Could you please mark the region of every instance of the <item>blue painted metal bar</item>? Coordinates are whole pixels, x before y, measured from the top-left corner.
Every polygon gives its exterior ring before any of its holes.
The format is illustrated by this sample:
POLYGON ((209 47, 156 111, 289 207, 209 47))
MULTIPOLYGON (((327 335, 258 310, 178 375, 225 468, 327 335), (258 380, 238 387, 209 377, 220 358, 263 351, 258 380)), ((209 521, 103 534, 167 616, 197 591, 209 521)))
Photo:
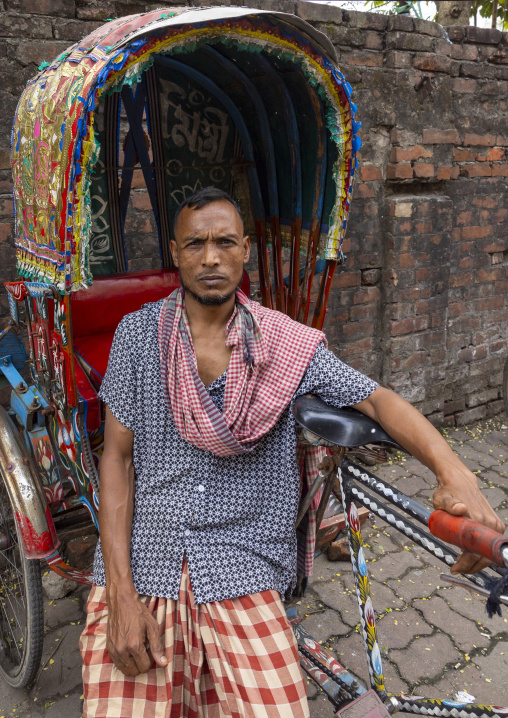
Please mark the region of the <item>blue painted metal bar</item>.
POLYGON ((280 232, 280 221, 277 177, 273 139, 267 113, 262 99, 253 82, 233 63, 212 47, 207 46, 204 51, 218 62, 246 89, 255 108, 263 136, 262 150, 265 156, 268 184, 268 190, 271 232, 272 236, 273 262, 275 278, 275 303, 277 310, 285 311, 285 298, 282 268, 282 246, 280 232))
POLYGON ((292 203, 291 232, 291 247, 288 300, 286 304, 286 309, 289 316, 296 318, 299 299, 299 261, 302 219, 302 169, 300 145, 300 138, 295 109, 288 89, 283 79, 267 59, 260 53, 257 57, 258 64, 262 67, 268 78, 278 89, 288 135, 288 143, 291 157, 292 203))
POLYGON ((315 89, 308 85, 308 90, 315 116, 317 132, 316 182, 311 224, 309 228, 308 245, 304 279, 302 283, 302 292, 299 305, 298 318, 302 323, 307 323, 310 305, 312 284, 315 272, 323 209, 327 166, 327 133, 323 108, 315 89))
MULTIPOLYGON (((264 276, 268 276, 267 272, 268 268, 262 266, 263 261, 266 254, 265 211, 256 167, 252 141, 243 117, 231 98, 209 78, 197 70, 166 56, 158 55, 155 62, 175 71, 185 75, 195 81, 218 99, 230 115, 237 131, 248 166, 247 172, 252 198, 252 206, 256 229, 258 248, 258 259, 260 263, 260 279, 264 276)), ((264 305, 270 306, 270 287, 261 286, 264 305)))
MULTIPOLYGON (((150 159, 144 133, 142 127, 142 121, 146 98, 146 87, 144 82, 139 82, 135 96, 133 95, 131 87, 126 85, 122 90, 122 98, 130 128, 128 139, 130 136, 138 156, 157 225, 160 238, 159 221, 159 213, 156 194, 154 176, 154 172, 150 165, 150 159)), ((124 224, 126 213, 126 203, 125 196, 121 193, 122 228, 124 224)), ((133 164, 125 166, 132 168, 133 164)))

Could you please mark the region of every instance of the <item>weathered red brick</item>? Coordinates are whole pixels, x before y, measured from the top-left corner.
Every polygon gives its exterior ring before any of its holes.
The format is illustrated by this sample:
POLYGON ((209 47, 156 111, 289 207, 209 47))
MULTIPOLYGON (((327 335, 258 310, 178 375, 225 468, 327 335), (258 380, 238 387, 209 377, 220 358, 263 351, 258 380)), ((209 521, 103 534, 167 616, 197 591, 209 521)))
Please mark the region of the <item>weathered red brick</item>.
POLYGON ((396 322, 391 322, 390 329, 391 336, 398 336, 426 330, 429 326, 429 315, 422 315, 417 317, 409 318, 396 322))
POLYGON ((500 176, 504 177, 508 176, 508 163, 495 163, 491 165, 492 172, 492 176, 500 176))
POLYGON ((472 198, 472 203, 474 206, 487 208, 489 209, 493 209, 497 207, 498 203, 497 199, 491 196, 488 195, 484 196, 476 196, 472 198))
POLYGON ((413 170, 410 163, 401 163, 396 165, 390 164, 387 168, 387 179, 409 179, 413 177, 413 170))
POLYGON ((51 61, 61 54, 68 46, 68 42, 52 41, 53 42, 40 40, 36 41, 24 40, 20 40, 16 45, 16 50, 15 55, 17 60, 24 66, 32 63, 38 65, 43 61, 51 61))
POLYGON ((0 198, 0 217, 13 217, 14 213, 12 198, 0 198))
POLYGON ((414 145, 416 146, 404 147, 393 147, 390 156, 390 162, 395 163, 416 160, 422 158, 427 158, 432 157, 432 152, 420 145, 414 145))
POLYGON ((375 192, 371 185, 364 183, 359 183, 354 191, 359 197, 366 198, 371 198, 375 197, 375 192))
POLYGON ((37 3, 32 0, 5 0, 5 5, 7 10, 15 11, 28 14, 49 15, 60 17, 74 17, 75 13, 75 0, 37 0, 37 3))
POLYGON ((435 174, 435 170, 434 165, 427 163, 416 163, 414 166, 414 176, 421 178, 433 178, 435 174))
POLYGON ((485 226, 467 226, 462 229, 462 237, 465 239, 474 240, 492 236, 493 230, 492 224, 485 226))
POLYGON ((461 363, 476 361, 483 359, 487 356, 487 345, 475 347, 469 347, 459 351, 458 356, 458 362, 461 363))
POLYGON ((452 87, 453 91, 461 93, 473 93, 477 92, 478 84, 475 79, 467 79, 462 77, 460 78, 455 78, 452 83, 452 87))
POLYGON ((470 225, 470 224, 472 220, 472 211, 464 211, 457 214, 456 221, 457 225, 470 225))
POLYGON ((451 75, 458 75, 459 71, 459 66, 457 62, 446 56, 427 53, 417 53, 413 60, 413 66, 418 69, 428 72, 442 72, 451 75))
POLYGON ((11 225, 8 223, 0 223, 0 243, 5 241, 11 238, 13 233, 11 225))
POLYGON ((383 55, 382 53, 369 50, 352 50, 348 51, 341 52, 341 59, 342 63, 356 66, 377 67, 382 67, 383 63, 383 55))
POLYGON ((469 77, 478 79, 484 81, 487 79, 494 79, 496 72, 495 68, 484 63, 462 61, 460 64, 460 75, 463 77, 469 77))
POLYGON ((482 162, 488 161, 492 161, 496 162, 501 160, 504 156, 505 152, 502 148, 497 148, 497 147, 489 150, 484 154, 477 153, 476 160, 482 162))
POLYGON ((385 67, 397 69, 406 68, 412 67, 412 53, 396 50, 389 50, 385 56, 385 67))
POLYGON ((489 133, 482 135, 477 134, 473 133, 466 133, 464 143, 465 145, 488 146, 494 146, 496 143, 496 135, 489 133))
POLYGON ((460 138, 457 130, 453 128, 444 130, 436 128, 425 128, 423 131, 423 144, 460 144, 460 138))
POLYGON ((503 36, 502 32, 493 28, 485 28, 474 26, 467 26, 465 29, 465 41, 474 43, 489 44, 497 45, 502 40, 503 36))
POLYGON ((478 49, 472 45, 464 45, 452 44, 451 49, 451 55, 452 59, 473 61, 477 60, 478 56, 478 49))
POLYGON ((361 179, 363 182, 370 181, 383 180, 382 170, 378 166, 372 165, 362 165, 360 169, 361 179))
POLYGON ((504 307, 504 296, 500 295, 496 296, 493 296, 476 300, 474 304, 475 311, 480 312, 486 311, 490 312, 504 307))
POLYGON ((475 177, 488 177, 492 176, 492 169, 490 165, 486 164, 466 164, 464 165, 460 165, 460 175, 464 177, 474 178, 475 177))
POLYGON ((360 270, 354 271, 340 271, 338 270, 335 274, 332 283, 332 289, 337 289, 345 287, 361 286, 361 274, 360 270))
POLYGON ((386 33, 386 48, 390 49, 410 51, 421 52, 432 52, 434 45, 433 37, 421 35, 412 32, 394 31, 386 33))
POLYGON ((352 307, 350 311, 350 321, 354 322, 357 321, 373 321, 377 318, 378 310, 378 305, 373 303, 371 304, 358 304, 352 307))
POLYGON ((149 195, 147 191, 143 192, 133 192, 131 195, 132 206, 138 210, 148 210, 152 209, 152 207, 149 195))
POLYGON ((375 330, 375 325, 371 322, 351 322, 342 326, 342 332, 345 337, 357 337, 364 336, 362 337, 372 336, 375 330))
POLYGON ((448 166, 438 166, 437 180, 443 180, 456 179, 459 175, 459 167, 455 166, 456 167, 448 166))
POLYGON ((477 153, 473 150, 466 149, 462 147, 456 147, 454 150, 454 160, 461 162, 471 162, 475 161, 477 153))
POLYGON ((378 50, 380 51, 384 49, 384 39, 382 34, 372 31, 367 31, 364 38, 365 42, 365 48, 373 50, 378 50))

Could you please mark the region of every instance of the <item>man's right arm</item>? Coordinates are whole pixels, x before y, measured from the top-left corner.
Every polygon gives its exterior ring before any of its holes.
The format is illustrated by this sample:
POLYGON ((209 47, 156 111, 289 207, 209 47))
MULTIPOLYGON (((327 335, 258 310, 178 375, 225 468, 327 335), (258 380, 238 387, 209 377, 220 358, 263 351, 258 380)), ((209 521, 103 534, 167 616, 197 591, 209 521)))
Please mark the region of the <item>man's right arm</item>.
POLYGON ((139 598, 134 586, 130 565, 130 549, 134 499, 133 432, 122 425, 106 406, 105 442, 100 467, 100 505, 99 518, 101 545, 106 575, 106 599, 108 607, 107 648, 114 663, 125 675, 134 676, 148 671, 154 659, 158 666, 165 667, 167 663, 155 619, 139 598), (150 654, 146 647, 148 643, 150 654))

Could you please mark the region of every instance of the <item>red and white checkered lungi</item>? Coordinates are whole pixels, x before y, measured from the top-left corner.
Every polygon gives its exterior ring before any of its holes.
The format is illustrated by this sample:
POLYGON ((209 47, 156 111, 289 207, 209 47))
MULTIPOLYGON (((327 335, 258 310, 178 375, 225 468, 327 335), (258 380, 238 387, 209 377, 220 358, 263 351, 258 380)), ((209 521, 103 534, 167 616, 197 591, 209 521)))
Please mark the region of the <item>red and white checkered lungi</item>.
POLYGON ((113 663, 106 649, 106 635, 108 611, 103 587, 93 585, 87 604, 87 622, 79 643, 83 660, 84 704, 83 718, 238 718, 309 718, 305 686, 300 669, 296 643, 278 593, 269 591, 218 602, 195 604, 186 561, 184 562, 178 600, 147 597, 140 597, 157 620, 168 663, 163 669, 154 665, 147 673, 132 677, 125 676, 113 663))

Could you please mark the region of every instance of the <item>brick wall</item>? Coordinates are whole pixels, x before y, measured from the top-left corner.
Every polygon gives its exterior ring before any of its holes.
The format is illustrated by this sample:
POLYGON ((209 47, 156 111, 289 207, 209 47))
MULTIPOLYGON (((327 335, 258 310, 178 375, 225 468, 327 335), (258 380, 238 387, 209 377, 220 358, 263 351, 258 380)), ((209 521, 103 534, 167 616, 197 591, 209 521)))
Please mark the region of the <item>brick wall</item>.
MULTIPOLYGON (((363 126, 360 171, 345 243, 347 262, 335 276, 325 327, 332 347, 343 359, 401 393, 438 424, 457 425, 501 412, 501 372, 508 350, 508 34, 489 29, 453 27, 446 32, 437 24, 412 18, 344 11, 331 6, 290 0, 251 0, 250 6, 294 12, 326 32, 336 47, 341 68, 351 83, 363 126)), ((14 277, 9 159, 10 127, 17 99, 27 79, 34 75, 40 62, 50 59, 108 18, 179 3, 75 0, 0 0, 0 106, 0 282, 14 277)), ((6 311, 5 297, 0 298, 0 310, 6 311)))

